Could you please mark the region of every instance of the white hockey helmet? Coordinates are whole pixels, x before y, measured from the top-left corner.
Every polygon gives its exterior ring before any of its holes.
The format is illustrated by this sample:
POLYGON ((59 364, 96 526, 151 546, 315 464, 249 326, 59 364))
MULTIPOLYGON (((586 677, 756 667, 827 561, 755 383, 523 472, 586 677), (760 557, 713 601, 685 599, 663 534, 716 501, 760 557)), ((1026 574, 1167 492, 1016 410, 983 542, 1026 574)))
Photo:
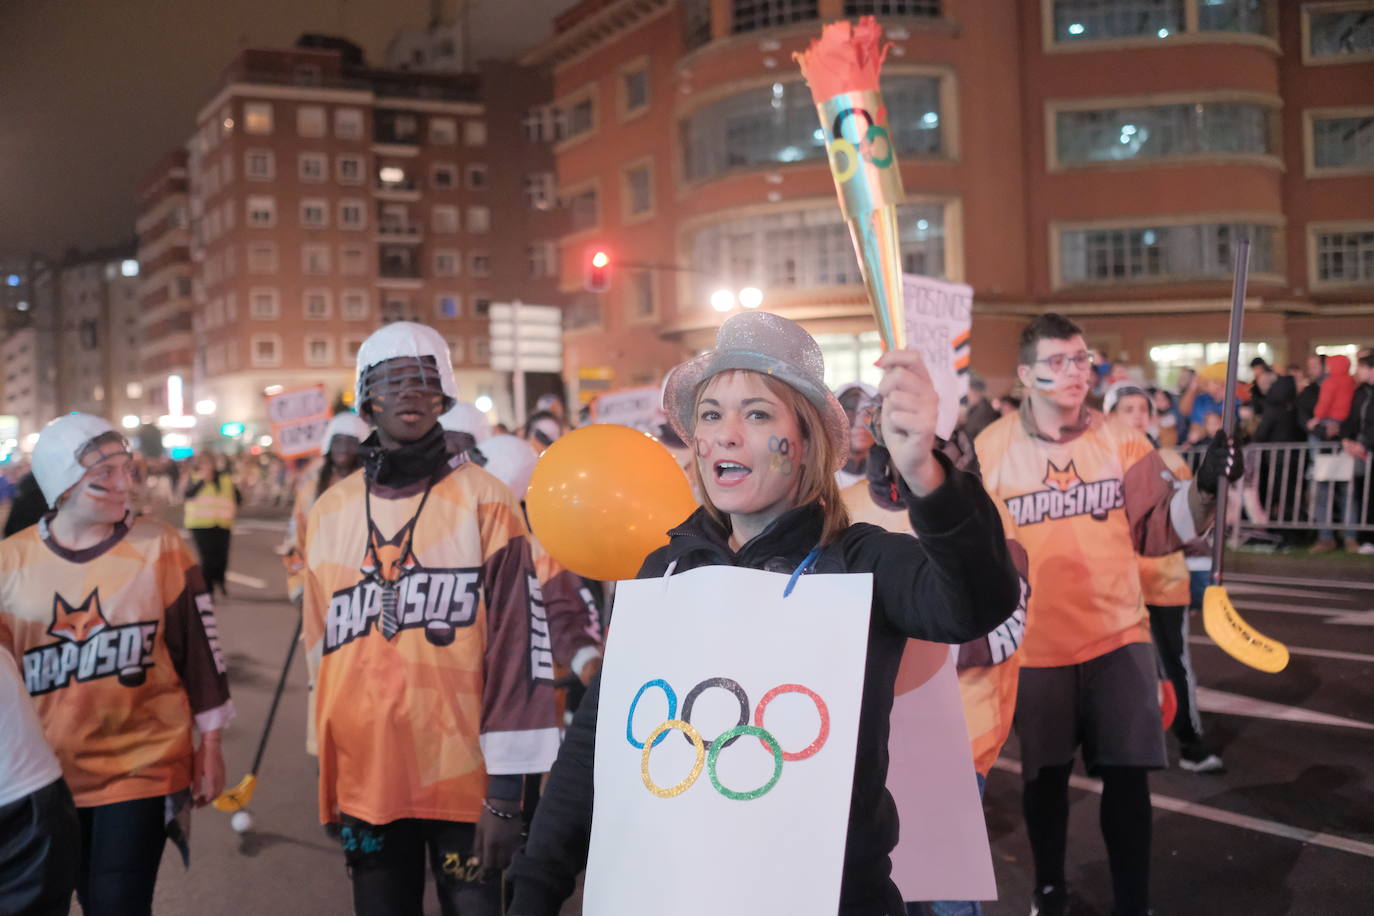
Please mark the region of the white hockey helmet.
POLYGON ((371 434, 371 426, 353 411, 345 411, 333 416, 327 425, 321 441, 321 452, 328 452, 334 437, 339 435, 350 436, 361 442, 371 434))
POLYGON ((31 458, 32 472, 50 508, 55 508, 60 497, 79 482, 88 469, 81 465, 81 457, 94 440, 108 436, 110 441, 119 441, 129 448, 123 435, 104 419, 88 414, 74 412, 57 418, 47 424, 40 434, 31 458))
POLYGON ((446 341, 435 329, 419 323, 399 321, 385 325, 366 339, 359 349, 356 363, 355 406, 360 415, 365 409, 372 389, 380 379, 369 380, 368 369, 390 360, 411 359, 424 377, 434 373, 447 400, 445 410, 457 401, 458 389, 453 373, 450 352, 446 341))
POLYGON ((486 460, 485 470, 498 478, 511 489, 517 500, 523 500, 527 492, 538 455, 533 447, 525 440, 509 434, 503 434, 489 438, 477 448, 486 460))
POLYGON ((480 444, 491 438, 491 428, 487 417, 472 404, 459 401, 438 419, 440 424, 447 431, 466 433, 472 436, 476 443, 480 444))

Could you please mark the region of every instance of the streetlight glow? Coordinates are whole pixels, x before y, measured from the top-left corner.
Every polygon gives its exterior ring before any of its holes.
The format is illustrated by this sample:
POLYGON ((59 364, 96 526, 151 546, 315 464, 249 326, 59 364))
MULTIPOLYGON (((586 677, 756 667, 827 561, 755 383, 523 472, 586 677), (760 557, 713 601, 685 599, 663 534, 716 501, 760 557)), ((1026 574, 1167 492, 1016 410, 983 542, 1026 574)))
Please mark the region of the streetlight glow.
POLYGON ((492 409, 493 405, 492 398, 486 395, 479 395, 474 402, 474 406, 482 413, 487 413, 492 409))
POLYGON ((739 304, 746 309, 756 309, 761 305, 763 298, 763 293, 759 288, 750 286, 741 289, 738 296, 739 304))
POLYGON ((710 299, 710 303, 715 310, 722 313, 730 311, 735 305, 735 295, 732 291, 722 288, 712 292, 710 299))
POLYGON ((140 416, 132 415, 125 415, 122 419, 122 427, 129 430, 137 429, 141 424, 140 416))
POLYGON ((217 410, 217 405, 215 401, 210 399, 204 399, 197 401, 195 407, 196 413, 203 416, 207 416, 212 414, 217 410))

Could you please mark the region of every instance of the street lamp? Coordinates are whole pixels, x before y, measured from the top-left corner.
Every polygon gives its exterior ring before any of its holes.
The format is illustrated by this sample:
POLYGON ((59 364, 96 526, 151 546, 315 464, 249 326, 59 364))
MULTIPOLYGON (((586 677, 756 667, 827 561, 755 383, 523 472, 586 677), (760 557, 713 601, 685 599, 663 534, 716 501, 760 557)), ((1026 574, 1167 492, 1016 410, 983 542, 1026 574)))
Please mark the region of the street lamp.
POLYGON ((756 309, 762 304, 763 294, 759 288, 750 286, 741 289, 738 295, 739 304, 746 309, 756 309))
POLYGON ((125 415, 122 419, 122 425, 125 429, 132 430, 138 428, 141 424, 141 418, 135 415, 125 415))
POLYGON ((196 413, 203 416, 207 416, 212 414, 217 410, 217 405, 215 401, 210 399, 202 399, 197 402, 195 406, 196 413))
POLYGON ((709 300, 713 309, 721 313, 727 313, 733 310, 737 305, 746 309, 756 309, 761 306, 763 299, 763 292, 757 287, 750 286, 742 288, 737 291, 727 288, 719 288, 712 293, 709 300))
POLYGON ((713 308, 717 311, 723 313, 728 312, 735 307, 736 297, 732 290, 721 288, 714 291, 710 297, 710 301, 713 308))

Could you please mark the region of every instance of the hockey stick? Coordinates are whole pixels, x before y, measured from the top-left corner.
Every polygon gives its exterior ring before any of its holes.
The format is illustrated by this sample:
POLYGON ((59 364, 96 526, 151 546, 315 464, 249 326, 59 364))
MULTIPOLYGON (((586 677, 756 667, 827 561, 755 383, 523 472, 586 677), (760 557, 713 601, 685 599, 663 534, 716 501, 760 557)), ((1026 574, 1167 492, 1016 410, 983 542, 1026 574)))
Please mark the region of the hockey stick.
MULTIPOLYGON (((1289 662, 1289 652, 1285 645, 1260 633, 1248 624, 1234 608, 1223 584, 1223 566, 1230 480, 1224 472, 1219 476, 1213 539, 1211 583, 1205 590, 1203 605, 1203 624, 1208 636, 1222 649, 1241 662, 1262 671, 1276 673, 1284 669, 1289 662)), ((1237 244, 1228 342, 1229 346, 1223 413, 1223 424, 1226 437, 1231 442, 1235 431, 1237 374, 1250 245, 1249 239, 1241 239, 1237 244)))
POLYGON ((240 811, 248 805, 251 800, 256 784, 258 771, 269 737, 274 720, 302 631, 302 617, 298 615, 295 628, 268 713, 262 733, 250 771, 237 785, 222 792, 212 803, 215 808, 227 813, 240 811))

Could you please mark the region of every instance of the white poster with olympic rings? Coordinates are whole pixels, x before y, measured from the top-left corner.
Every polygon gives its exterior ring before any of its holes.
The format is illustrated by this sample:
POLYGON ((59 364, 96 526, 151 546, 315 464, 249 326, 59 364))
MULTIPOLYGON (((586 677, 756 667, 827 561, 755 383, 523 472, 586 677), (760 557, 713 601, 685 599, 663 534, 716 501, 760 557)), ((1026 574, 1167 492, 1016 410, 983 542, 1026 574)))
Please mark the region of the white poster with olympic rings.
POLYGON ((788 575, 729 567, 707 567, 668 577, 619 583, 602 676, 596 744, 594 816, 583 909, 598 916, 683 916, 705 911, 830 916, 837 911, 854 767, 872 585, 871 575, 804 575, 785 598, 788 575))

